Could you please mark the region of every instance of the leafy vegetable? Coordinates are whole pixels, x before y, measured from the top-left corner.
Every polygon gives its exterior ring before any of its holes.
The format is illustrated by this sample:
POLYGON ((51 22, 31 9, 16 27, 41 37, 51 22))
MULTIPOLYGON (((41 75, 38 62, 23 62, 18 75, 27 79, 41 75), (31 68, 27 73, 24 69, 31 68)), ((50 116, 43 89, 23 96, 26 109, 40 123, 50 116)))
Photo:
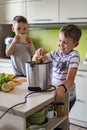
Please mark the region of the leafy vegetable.
POLYGON ((2 84, 5 83, 9 82, 11 80, 3 74, 0 74, 0 91, 2 91, 2 84))

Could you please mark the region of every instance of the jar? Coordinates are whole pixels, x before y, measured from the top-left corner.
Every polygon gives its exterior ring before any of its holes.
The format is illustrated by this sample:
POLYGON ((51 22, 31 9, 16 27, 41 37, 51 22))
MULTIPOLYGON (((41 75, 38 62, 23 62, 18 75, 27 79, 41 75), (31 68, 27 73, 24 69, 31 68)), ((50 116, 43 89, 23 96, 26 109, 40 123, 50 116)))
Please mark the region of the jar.
POLYGON ((57 113, 57 117, 61 117, 65 115, 65 106, 63 102, 59 102, 54 104, 54 109, 57 113))

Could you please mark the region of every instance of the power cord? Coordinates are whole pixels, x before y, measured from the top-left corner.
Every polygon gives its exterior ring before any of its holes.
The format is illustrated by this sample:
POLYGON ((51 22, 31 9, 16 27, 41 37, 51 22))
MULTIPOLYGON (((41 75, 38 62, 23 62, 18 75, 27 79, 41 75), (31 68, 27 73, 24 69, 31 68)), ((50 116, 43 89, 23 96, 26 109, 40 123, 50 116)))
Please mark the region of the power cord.
POLYGON ((24 104, 27 102, 27 97, 32 94, 35 93, 36 93, 40 92, 38 93, 43 92, 50 92, 55 90, 56 88, 56 87, 51 85, 50 87, 49 85, 49 88, 44 90, 38 91, 34 91, 30 93, 27 94, 24 99, 25 99, 24 102, 20 102, 20 103, 14 105, 6 110, 0 117, 1 120, 2 118, 2 117, 12 109, 17 106, 24 104), (48 89, 51 88, 52 88, 53 86, 53 89, 48 89))
POLYGON ((25 98, 24 102, 19 103, 14 105, 6 110, 0 117, 0 119, 9 111, 15 107, 19 105, 25 104, 27 101, 27 97, 32 94, 36 92, 32 92, 28 94, 25 96, 25 98))

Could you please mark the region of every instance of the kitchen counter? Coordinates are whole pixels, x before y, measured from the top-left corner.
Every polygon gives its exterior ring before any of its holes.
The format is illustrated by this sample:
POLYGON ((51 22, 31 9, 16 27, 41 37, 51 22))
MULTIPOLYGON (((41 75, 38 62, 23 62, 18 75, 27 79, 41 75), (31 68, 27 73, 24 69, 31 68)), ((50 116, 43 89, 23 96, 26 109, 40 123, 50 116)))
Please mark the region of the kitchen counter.
POLYGON ((87 71, 87 61, 81 61, 78 69, 80 71, 87 71))
POLYGON ((11 60, 6 58, 0 58, 0 73, 13 73, 11 62, 11 60))
MULTIPOLYGON (((35 106, 37 110, 39 110, 45 106, 47 104, 53 101, 54 99, 53 92, 46 92, 42 93, 34 93, 30 95, 27 98, 27 102, 25 106, 24 104, 17 107, 13 108, 15 110, 15 114, 25 117, 27 117, 34 113, 35 112, 34 108, 35 106)), ((23 83, 22 84, 22 85, 17 86, 15 89, 8 93, 0 92, 0 110, 5 110, 12 106, 16 104, 24 101, 25 100, 25 96, 30 93, 32 92, 28 91, 28 86, 26 82, 25 82, 23 83)))
POLYGON ((5 63, 11 63, 11 62, 10 58, 0 58, 0 62, 5 63))
MULTIPOLYGON (((0 130, 26 130, 26 118, 35 112, 42 109, 43 108, 54 101, 54 92, 52 91, 50 92, 37 92, 32 94, 27 97, 27 102, 25 104, 21 104, 21 105, 15 107, 6 113, 0 120, 0 130)), ((17 87, 13 90, 7 93, 3 92, 0 92, 0 116, 9 108, 19 103, 24 102, 25 98, 26 95, 31 93, 32 92, 28 90, 28 86, 27 82, 23 82, 21 85, 15 86, 17 87)), ((58 125, 64 128, 64 130, 68 130, 68 102, 68 92, 62 101, 65 102, 65 115, 62 117, 49 120, 45 125, 46 130, 52 130, 58 125)), ((24 80, 24 77, 18 77, 17 79, 23 78, 24 80)))
MULTIPOLYGON (((24 122, 26 122, 26 117, 30 116, 32 114, 37 111, 41 109, 45 106, 54 101, 54 95, 53 93, 55 92, 45 92, 41 93, 34 93, 30 95, 27 98, 27 100, 26 104, 18 105, 20 106, 15 107, 11 110, 5 115, 0 120, 0 130, 25 130, 26 126, 25 126, 24 122), (20 119, 21 126, 19 125, 19 121, 20 119), (14 120, 17 123, 15 124, 14 125, 14 120), (18 119, 18 123, 17 121, 18 119)), ((2 113, 9 108, 16 104, 23 102, 25 100, 25 96, 30 93, 32 92, 28 91, 28 87, 27 82, 23 82, 22 85, 16 86, 16 88, 8 93, 2 92, 0 92, 0 117, 2 113)))

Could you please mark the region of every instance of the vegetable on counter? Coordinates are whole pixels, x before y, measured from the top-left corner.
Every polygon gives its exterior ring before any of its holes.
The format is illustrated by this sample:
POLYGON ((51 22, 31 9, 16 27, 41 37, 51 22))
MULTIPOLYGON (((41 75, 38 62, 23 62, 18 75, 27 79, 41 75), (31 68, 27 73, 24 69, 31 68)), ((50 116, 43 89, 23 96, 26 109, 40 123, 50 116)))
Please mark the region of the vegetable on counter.
POLYGON ((18 80, 14 79, 14 75, 12 74, 6 74, 2 73, 4 74, 0 74, 0 91, 7 92, 8 92, 16 87, 16 86, 21 84, 21 83, 26 81, 27 80, 23 79, 18 80))
POLYGON ((8 92, 9 91, 13 88, 12 87, 10 84, 12 83, 10 83, 11 81, 14 77, 14 75, 12 74, 7 74, 3 73, 1 74, 0 75, 0 91, 8 92))
POLYGON ((7 92, 11 90, 11 86, 7 83, 3 83, 2 86, 2 91, 7 92))
POLYGON ((7 76, 3 73, 4 74, 0 74, 0 91, 2 91, 2 84, 9 82, 11 79, 10 80, 8 76, 7 76))

